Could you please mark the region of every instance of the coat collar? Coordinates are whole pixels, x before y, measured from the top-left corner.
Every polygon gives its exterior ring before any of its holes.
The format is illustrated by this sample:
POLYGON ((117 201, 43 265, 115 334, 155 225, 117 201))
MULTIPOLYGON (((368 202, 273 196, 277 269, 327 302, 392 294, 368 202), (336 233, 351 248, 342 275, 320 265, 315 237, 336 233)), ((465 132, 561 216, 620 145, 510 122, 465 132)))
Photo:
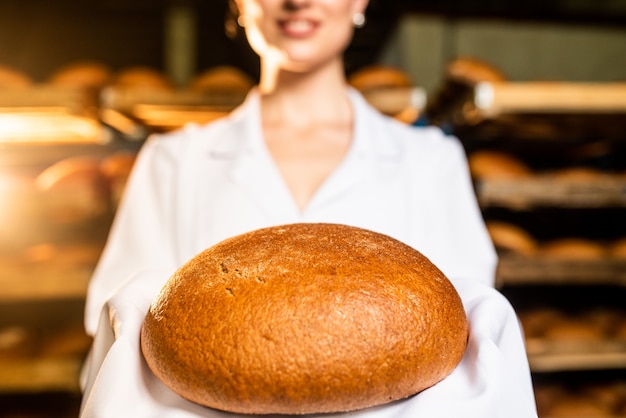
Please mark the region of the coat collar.
MULTIPOLYGON (((210 151, 211 155, 222 157, 234 157, 251 153, 267 152, 262 133, 262 126, 260 118, 260 95, 257 89, 253 87, 243 103, 230 114, 228 118, 232 130, 213 143, 210 151)), ((359 92, 352 88, 348 88, 348 95, 353 107, 355 119, 354 124, 353 142, 350 151, 353 155, 388 158, 393 157, 399 157, 401 150, 397 142, 389 138, 390 132, 385 128, 384 123, 398 123, 394 121, 389 121, 376 110, 371 107, 359 92)))
POLYGON ((260 95, 255 88, 249 94, 243 104, 232 112, 225 121, 227 128, 219 133, 220 137, 213 144, 208 154, 213 158, 233 161, 227 175, 230 180, 247 191, 256 202, 259 208, 282 220, 291 219, 295 221, 315 211, 316 207, 347 193, 360 182, 367 182, 368 177, 376 174, 376 162, 380 160, 391 161, 399 159, 402 153, 399 144, 390 133, 385 124, 390 122, 367 103, 356 90, 349 89, 349 97, 354 108, 355 121, 352 145, 343 161, 318 190, 302 213, 298 210, 289 191, 264 142, 260 117, 260 95))

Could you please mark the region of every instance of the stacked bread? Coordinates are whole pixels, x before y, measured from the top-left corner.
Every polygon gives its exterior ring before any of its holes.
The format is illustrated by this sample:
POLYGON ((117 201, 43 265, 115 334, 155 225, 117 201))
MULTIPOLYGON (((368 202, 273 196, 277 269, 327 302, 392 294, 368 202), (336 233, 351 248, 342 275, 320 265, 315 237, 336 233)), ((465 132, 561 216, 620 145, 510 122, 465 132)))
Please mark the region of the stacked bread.
POLYGON ((604 383, 590 382, 577 385, 557 385, 552 383, 538 384, 535 388, 535 394, 539 416, 551 418, 573 418, 577 417, 594 418, 609 418, 626 416, 626 384, 622 381, 609 381, 604 383))

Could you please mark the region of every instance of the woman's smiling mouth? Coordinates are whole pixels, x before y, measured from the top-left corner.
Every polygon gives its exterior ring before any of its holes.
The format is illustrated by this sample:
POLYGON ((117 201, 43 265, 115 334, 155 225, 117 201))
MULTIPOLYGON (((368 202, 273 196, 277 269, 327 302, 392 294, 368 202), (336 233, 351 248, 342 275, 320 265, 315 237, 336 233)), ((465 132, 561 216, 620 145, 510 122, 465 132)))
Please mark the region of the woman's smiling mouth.
POLYGON ((286 35, 292 37, 304 37, 308 36, 314 32, 319 25, 317 22, 310 19, 295 18, 291 19, 279 20, 279 26, 282 32, 286 35))

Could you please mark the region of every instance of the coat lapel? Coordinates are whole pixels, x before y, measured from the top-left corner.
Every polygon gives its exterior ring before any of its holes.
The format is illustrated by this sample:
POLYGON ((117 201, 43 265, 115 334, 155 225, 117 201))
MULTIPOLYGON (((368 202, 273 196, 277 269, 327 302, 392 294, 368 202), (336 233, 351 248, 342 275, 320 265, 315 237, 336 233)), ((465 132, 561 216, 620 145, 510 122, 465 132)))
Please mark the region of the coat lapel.
POLYGON ((378 166, 381 162, 397 161, 401 155, 400 150, 395 146, 395 142, 387 140, 388 132, 380 127, 382 116, 367 103, 360 94, 350 88, 349 95, 353 107, 354 118, 353 142, 345 158, 332 174, 322 185, 311 201, 306 211, 313 211, 329 202, 335 202, 339 197, 349 196, 350 192, 361 187, 367 187, 373 177, 377 176, 378 166))
POLYGON ((298 209, 289 191, 264 142, 260 117, 260 98, 257 90, 252 90, 244 104, 231 114, 229 128, 213 146, 209 152, 211 158, 231 161, 225 174, 228 180, 249 195, 258 206, 262 210, 281 222, 297 221, 307 214, 315 211, 326 204, 346 195, 361 185, 367 186, 369 179, 376 175, 377 165, 381 160, 392 161, 399 159, 402 154, 393 141, 387 140, 388 133, 381 126, 381 116, 354 90, 349 91, 355 117, 353 137, 353 142, 344 160, 320 187, 302 213, 298 209))
POLYGON ((210 152, 211 157, 215 159, 230 160, 226 174, 226 178, 252 198, 259 210, 265 211, 268 215, 282 219, 291 219, 297 216, 298 211, 288 189, 272 159, 264 143, 260 114, 260 99, 257 91, 253 90, 248 96, 244 104, 231 115, 232 123, 229 130, 210 152))

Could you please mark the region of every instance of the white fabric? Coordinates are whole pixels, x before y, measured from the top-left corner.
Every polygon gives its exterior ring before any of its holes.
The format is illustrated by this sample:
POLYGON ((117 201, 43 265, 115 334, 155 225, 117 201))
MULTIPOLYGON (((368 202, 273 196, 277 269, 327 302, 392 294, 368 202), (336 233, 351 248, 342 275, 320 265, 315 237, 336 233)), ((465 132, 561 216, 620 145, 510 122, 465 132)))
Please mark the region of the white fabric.
MULTIPOLYGON (((413 397, 379 407, 343 414, 333 415, 333 417, 386 418, 456 418, 460 417, 485 418, 536 418, 533 395, 519 326, 514 312, 507 300, 493 288, 476 282, 466 281, 457 285, 471 325, 468 347, 461 363, 445 380, 413 397)), ((81 417, 100 417, 219 418, 240 417, 200 406, 185 400, 167 388, 151 373, 140 352, 139 335, 142 322, 151 302, 169 273, 152 271, 140 274, 126 283, 108 303, 102 322, 110 325, 101 327, 96 337, 93 353, 108 353, 98 372, 88 377, 81 417)), ((96 364, 102 359, 92 359, 96 364)))
POLYGON ((107 246, 90 284, 86 312, 86 328, 91 335, 95 332, 100 311, 117 286, 131 275, 147 268, 173 271, 195 254, 229 236, 266 226, 299 222, 333 222, 362 227, 392 236, 419 250, 428 257, 452 280, 476 280, 493 285, 496 257, 474 195, 463 148, 456 138, 446 137, 437 128, 412 128, 382 116, 351 90, 355 116, 354 140, 347 156, 338 168, 317 192, 304 211, 298 210, 263 141, 261 130, 259 96, 253 91, 243 106, 227 118, 202 127, 192 126, 172 134, 152 137, 141 150, 116 217, 107 246))
POLYGON ((304 210, 299 212, 264 143, 262 135, 258 92, 252 91, 245 103, 228 117, 205 126, 190 126, 177 132, 151 137, 141 150, 116 217, 105 251, 90 284, 85 317, 86 330, 95 337, 94 347, 84 369, 84 417, 132 416, 136 417, 223 416, 219 413, 185 402, 162 386, 145 367, 138 348, 139 327, 153 297, 174 270, 200 251, 228 237, 262 227, 298 222, 332 222, 362 227, 390 235, 410 245, 429 257, 459 288, 470 317, 472 333, 470 347, 460 368, 440 385, 408 400, 357 415, 379 417, 414 417, 418 411, 429 411, 425 416, 536 417, 523 340, 512 309, 493 287, 496 257, 473 192, 463 148, 456 138, 444 136, 437 128, 411 128, 376 113, 355 91, 349 90, 355 113, 354 140, 346 158, 319 190, 304 210))

